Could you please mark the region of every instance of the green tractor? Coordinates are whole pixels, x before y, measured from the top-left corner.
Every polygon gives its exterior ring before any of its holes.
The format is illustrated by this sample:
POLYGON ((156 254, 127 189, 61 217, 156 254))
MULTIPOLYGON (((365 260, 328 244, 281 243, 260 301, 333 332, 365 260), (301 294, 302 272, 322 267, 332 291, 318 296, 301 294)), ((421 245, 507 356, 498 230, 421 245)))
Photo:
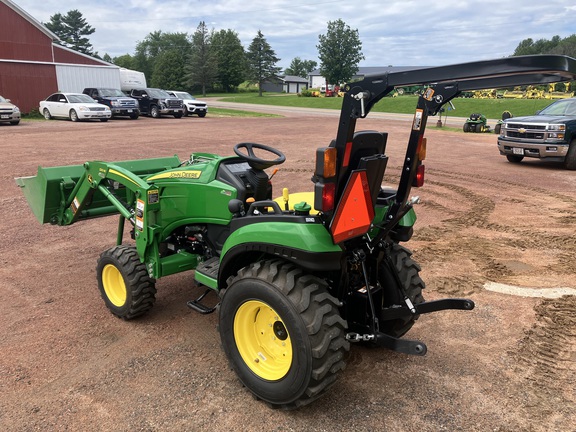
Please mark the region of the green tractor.
POLYGON ((194 279, 207 288, 203 295, 187 304, 204 315, 218 310, 221 345, 238 378, 256 397, 275 407, 290 409, 310 403, 330 389, 344 369, 351 342, 381 347, 407 354, 424 355, 428 349, 423 342, 402 338, 423 314, 449 309, 472 310, 475 304, 470 299, 423 300, 424 283, 410 251, 400 244, 411 239, 416 218, 411 190, 424 184, 426 141, 424 134, 428 118, 465 90, 575 80, 576 60, 560 56, 510 57, 512 58, 369 76, 346 87, 336 138, 328 146, 317 149, 312 191, 300 196, 287 194, 275 201, 267 169, 285 161, 282 151, 256 142, 234 145, 234 157, 197 152, 184 161, 176 157, 116 162, 91 161, 79 166, 39 168, 36 176, 16 179, 39 222, 63 226, 108 215, 119 215, 116 244, 101 254, 97 264, 97 284, 108 310, 125 321, 143 315, 154 306, 158 278, 194 269, 194 279), (386 154, 387 132, 355 130, 357 120, 366 117, 374 105, 398 86, 427 85, 426 91, 418 99, 398 185, 394 188, 381 186, 388 161, 386 154), (214 291, 218 299, 208 305, 205 296, 214 291), (129 239, 123 238, 127 221, 131 226, 129 239))
POLYGON ((472 113, 469 117, 465 122, 463 126, 463 131, 466 132, 477 132, 475 133, 490 132, 490 127, 487 123, 487 119, 483 114, 477 113, 472 113))

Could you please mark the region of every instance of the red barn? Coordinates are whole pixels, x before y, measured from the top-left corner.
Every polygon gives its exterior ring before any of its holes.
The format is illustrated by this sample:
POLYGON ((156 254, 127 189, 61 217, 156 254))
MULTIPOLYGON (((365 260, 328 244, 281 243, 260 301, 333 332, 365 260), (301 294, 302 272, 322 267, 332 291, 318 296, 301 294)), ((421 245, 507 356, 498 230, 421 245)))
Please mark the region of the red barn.
POLYGON ((75 51, 57 44, 58 37, 30 15, 10 0, 0 0, 0 95, 10 99, 25 113, 38 108, 38 102, 56 91, 80 92, 86 87, 109 87, 120 88, 120 72, 117 66, 75 51))

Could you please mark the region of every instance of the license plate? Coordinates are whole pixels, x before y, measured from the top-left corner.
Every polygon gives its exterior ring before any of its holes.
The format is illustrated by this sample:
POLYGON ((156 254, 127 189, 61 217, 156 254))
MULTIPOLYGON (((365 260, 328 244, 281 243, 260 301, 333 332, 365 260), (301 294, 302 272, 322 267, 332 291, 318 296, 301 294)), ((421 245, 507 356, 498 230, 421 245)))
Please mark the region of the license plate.
POLYGON ((134 111, 132 109, 128 109, 127 111, 128 113, 132 113, 134 111))
POLYGON ((524 149, 522 148, 513 148, 513 154, 518 155, 524 155, 524 149))
POLYGON ((0 118, 4 119, 8 119, 11 117, 8 115, 1 115, 0 118))

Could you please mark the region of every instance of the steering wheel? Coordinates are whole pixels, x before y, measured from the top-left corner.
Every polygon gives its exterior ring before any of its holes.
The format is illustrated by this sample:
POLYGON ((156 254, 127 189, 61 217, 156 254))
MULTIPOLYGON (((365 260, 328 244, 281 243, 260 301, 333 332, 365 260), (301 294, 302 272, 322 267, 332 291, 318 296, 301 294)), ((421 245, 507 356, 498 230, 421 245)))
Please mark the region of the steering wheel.
POLYGON ((256 143, 250 143, 239 143, 234 146, 234 153, 247 161, 251 168, 258 170, 263 170, 275 165, 282 164, 286 159, 285 155, 281 151, 265 145, 256 143), (274 154, 278 158, 269 160, 268 160, 255 156, 254 149, 262 150, 274 154), (241 151, 245 149, 245 153, 241 151))

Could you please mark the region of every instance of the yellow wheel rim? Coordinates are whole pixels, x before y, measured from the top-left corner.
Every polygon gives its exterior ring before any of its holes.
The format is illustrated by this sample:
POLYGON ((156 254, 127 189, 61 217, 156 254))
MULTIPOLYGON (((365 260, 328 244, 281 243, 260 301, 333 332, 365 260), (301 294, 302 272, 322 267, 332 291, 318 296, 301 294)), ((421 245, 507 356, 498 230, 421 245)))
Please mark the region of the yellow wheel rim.
POLYGON ((274 381, 282 379, 288 372, 291 366, 293 357, 291 340, 288 332, 280 316, 267 304, 260 301, 252 300, 242 304, 238 309, 234 318, 234 335, 237 348, 243 360, 256 375, 265 380, 274 381))
POLYGON ((115 265, 107 264, 102 271, 102 284, 107 297, 112 304, 117 307, 121 307, 125 305, 127 298, 127 291, 124 280, 121 273, 115 265))

